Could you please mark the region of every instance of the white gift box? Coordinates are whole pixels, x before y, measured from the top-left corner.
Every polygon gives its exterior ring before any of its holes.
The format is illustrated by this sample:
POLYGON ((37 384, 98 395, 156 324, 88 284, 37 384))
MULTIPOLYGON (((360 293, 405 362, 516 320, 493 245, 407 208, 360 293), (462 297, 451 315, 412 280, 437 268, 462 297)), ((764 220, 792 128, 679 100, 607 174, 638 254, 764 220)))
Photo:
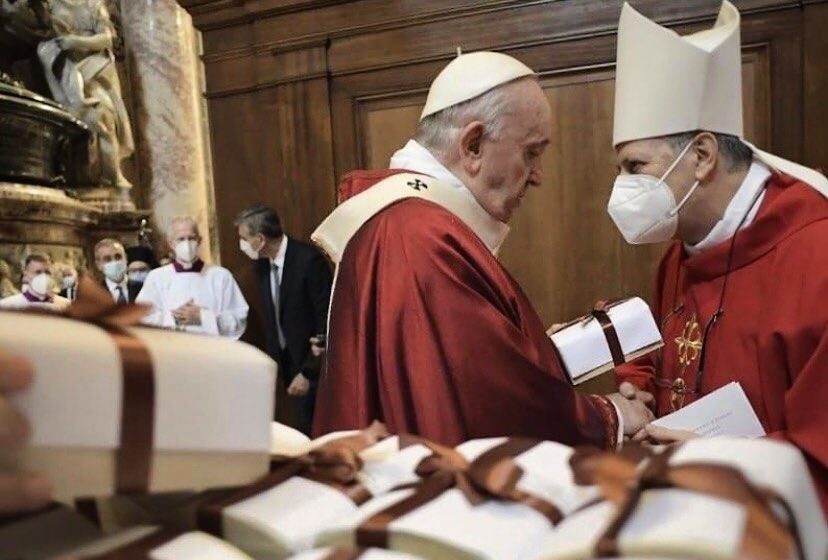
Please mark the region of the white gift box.
POLYGON ((137 527, 100 539, 81 547, 63 553, 56 558, 68 560, 114 560, 121 558, 156 560, 252 560, 251 558, 228 543, 205 533, 196 531, 186 532, 178 534, 154 527, 137 527))
MULTIPOLYGON (((609 343, 602 327, 598 320, 590 316, 581 320, 575 321, 551 335, 551 339, 555 345, 565 368, 573 384, 580 384, 612 369, 615 365, 609 343)), ((663 340, 649 307, 641 298, 635 297, 610 306, 606 311, 617 335, 618 342, 625 362, 631 361, 663 346, 663 340)))
MULTIPOLYGON (((389 549, 428 558, 521 559, 527 557, 553 526, 548 518, 533 508, 519 503, 492 499, 477 505, 471 504, 461 490, 452 488, 416 509, 391 521, 387 528, 389 549)), ((524 472, 517 484, 518 489, 543 499, 552 504, 563 514, 595 498, 598 490, 592 487, 580 487, 575 484, 568 463, 572 450, 554 442, 541 442, 513 459, 524 472)), ((410 497, 415 490, 405 489, 379 496, 361 506, 357 512, 322 534, 317 541, 317 546, 358 546, 356 532, 364 522, 376 514, 410 497)), ((505 442, 507 438, 491 438, 466 442, 456 448, 469 462, 505 442)))
MULTIPOLYGON (((356 511, 358 506, 349 496, 327 484, 299 476, 293 476, 284 481, 221 509, 220 531, 222 537, 259 560, 279 558, 311 548, 318 534, 336 521, 356 511)), ((430 453, 424 446, 411 446, 399 453, 399 437, 391 436, 358 453, 365 464, 356 479, 372 496, 391 487, 418 479, 413 470, 421 458, 430 453)), ((278 426, 274 426, 274 449, 305 453, 340 438, 353 435, 358 432, 335 432, 304 444, 294 435, 278 426)))
MULTIPOLYGON (((276 365, 268 356, 245 343, 147 328, 126 329, 146 349, 152 364, 151 404, 139 418, 139 428, 151 427, 151 438, 139 453, 150 453, 145 491, 163 492, 245 484, 267 472, 270 446, 270 424, 272 420, 276 365)), ((57 499, 116 494, 116 464, 122 436, 121 419, 125 400, 131 406, 146 399, 140 394, 125 394, 123 357, 112 334, 92 324, 65 318, 16 312, 0 312, 0 339, 4 347, 30 360, 36 374, 32 387, 12 397, 13 404, 26 416, 33 430, 29 443, 19 452, 0 452, 0 465, 42 473, 51 480, 57 499)))
MULTIPOLYGON (((646 490, 628 522, 622 527, 617 539, 619 550, 626 555, 642 557, 701 559, 739 558, 747 517, 745 508, 739 503, 710 495, 675 488, 646 490)), ((806 560, 822 560, 828 555, 828 531, 815 490, 800 452, 792 446, 770 440, 754 440, 730 438, 690 439, 680 447, 670 459, 670 466, 707 464, 735 467, 757 488, 771 490, 783 498, 792 508, 806 560)), ((584 559, 592 558, 596 543, 616 514, 616 506, 609 502, 602 502, 567 517, 544 540, 535 559, 540 560, 584 559)))

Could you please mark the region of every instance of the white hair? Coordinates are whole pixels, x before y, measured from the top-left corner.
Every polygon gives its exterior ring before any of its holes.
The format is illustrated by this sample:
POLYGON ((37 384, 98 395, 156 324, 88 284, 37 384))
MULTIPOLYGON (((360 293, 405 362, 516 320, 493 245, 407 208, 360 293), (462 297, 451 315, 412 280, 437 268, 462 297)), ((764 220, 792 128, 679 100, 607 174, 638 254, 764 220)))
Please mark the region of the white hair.
POLYGON ((479 121, 485 125, 484 135, 496 141, 501 135, 505 121, 504 117, 514 111, 515 94, 512 86, 525 80, 537 80, 536 76, 526 76, 499 86, 465 102, 447 108, 426 117, 420 123, 414 139, 420 144, 439 156, 446 157, 461 130, 470 122, 479 121))
POLYGON ((172 218, 169 223, 167 230, 167 235, 168 239, 173 239, 173 231, 176 225, 181 224, 186 224, 191 227, 194 233, 200 237, 198 222, 192 216, 186 215, 180 215, 172 218))

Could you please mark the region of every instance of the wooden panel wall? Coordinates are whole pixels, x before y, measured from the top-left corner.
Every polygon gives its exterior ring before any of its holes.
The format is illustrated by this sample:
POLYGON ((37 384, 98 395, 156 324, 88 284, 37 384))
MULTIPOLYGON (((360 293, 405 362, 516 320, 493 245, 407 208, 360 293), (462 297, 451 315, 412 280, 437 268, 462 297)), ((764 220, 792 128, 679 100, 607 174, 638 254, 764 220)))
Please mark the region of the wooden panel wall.
MULTIPOLYGON (((245 206, 259 201, 277 206, 290 233, 305 238, 333 207, 337 177, 356 167, 385 167, 390 154, 404 143, 413 130, 430 81, 453 56, 457 45, 465 50, 496 49, 512 54, 539 71, 554 114, 554 140, 544 159, 544 186, 531 194, 511 225, 514 229, 502 253, 502 261, 519 280, 547 323, 565 319, 584 311, 596 299, 634 293, 648 294, 660 247, 627 247, 606 214, 605 207, 614 174, 611 141, 615 31, 622 0, 180 0, 204 34, 205 55, 220 239, 225 264, 235 271, 242 271, 245 257, 238 252, 232 217, 245 206)), ((742 35, 746 136, 769 150, 813 166, 828 168, 826 92, 828 88, 827 4, 821 0, 735 0, 743 15, 742 35)), ((720 0, 632 0, 638 10, 684 33, 711 25, 720 0)))

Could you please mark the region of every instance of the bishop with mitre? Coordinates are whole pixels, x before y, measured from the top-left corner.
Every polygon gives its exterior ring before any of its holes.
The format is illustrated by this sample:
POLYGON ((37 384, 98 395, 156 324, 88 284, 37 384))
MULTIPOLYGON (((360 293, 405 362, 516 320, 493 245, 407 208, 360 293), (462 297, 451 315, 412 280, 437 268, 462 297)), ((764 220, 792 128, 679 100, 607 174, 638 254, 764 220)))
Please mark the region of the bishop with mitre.
MULTIPOLYGON (((828 307, 825 300, 828 293, 828 179, 816 171, 760 150, 743 138, 740 34, 739 10, 725 0, 714 27, 685 37, 662 27, 625 5, 619 23, 614 139, 620 173, 613 188, 608 210, 629 243, 671 242, 657 273, 654 311, 665 342, 664 351, 618 369, 620 380, 631 381, 656 395, 658 416, 672 412, 734 381, 741 385, 768 437, 792 443, 803 451, 828 512, 828 307)), ((662 443, 688 436, 648 425, 647 433, 662 443)))

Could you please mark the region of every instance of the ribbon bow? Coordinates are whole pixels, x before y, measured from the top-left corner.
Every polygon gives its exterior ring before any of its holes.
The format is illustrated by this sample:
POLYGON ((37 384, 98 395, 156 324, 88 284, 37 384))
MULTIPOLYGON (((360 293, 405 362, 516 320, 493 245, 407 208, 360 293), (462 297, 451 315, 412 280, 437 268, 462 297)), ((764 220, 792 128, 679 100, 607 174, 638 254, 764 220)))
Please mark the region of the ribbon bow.
POLYGON ((358 453, 391 435, 382 423, 375 421, 367 428, 355 434, 334 439, 302 455, 294 457, 279 455, 271 457, 270 474, 243 488, 231 491, 219 498, 201 506, 198 512, 198 527, 219 537, 223 536, 222 514, 224 509, 273 488, 293 477, 298 476, 324 484, 341 492, 351 499, 355 504, 361 505, 373 497, 366 487, 360 483, 357 476, 364 462, 358 453))
POLYGON ((108 292, 85 275, 80 279, 77 292, 77 298, 62 314, 69 318, 86 322, 117 328, 127 327, 137 325, 151 310, 151 305, 131 303, 121 304, 116 303, 108 292))
POLYGON ((513 458, 538 445, 537 441, 520 438, 510 438, 505 442, 485 452, 470 463, 456 450, 423 440, 419 441, 431 450, 432 454, 421 461, 415 471, 424 480, 400 488, 414 488, 414 494, 370 517, 356 529, 356 546, 387 548, 389 543, 388 526, 395 520, 422 506, 452 488, 457 488, 472 505, 480 505, 490 498, 521 503, 536 510, 554 524, 560 521, 562 514, 554 505, 541 498, 518 489, 517 484, 523 475, 523 471, 513 458))
POLYGON ((760 560, 769 560, 790 557, 793 550, 797 550, 799 559, 805 558, 792 509, 784 499, 771 491, 757 488, 737 469, 724 465, 697 463, 672 466, 668 462, 678 447, 671 447, 658 454, 634 451, 626 455, 577 450, 570 462, 578 484, 596 484, 606 499, 617 504, 616 515, 596 543, 595 554, 599 557, 621 557, 617 537, 635 512, 644 492, 648 490, 676 488, 713 496, 738 503, 746 509, 747 517, 740 556, 760 560), (790 526, 786 526, 774 513, 773 504, 781 506, 788 515, 790 526), (645 460, 643 469, 638 467, 645 460))

